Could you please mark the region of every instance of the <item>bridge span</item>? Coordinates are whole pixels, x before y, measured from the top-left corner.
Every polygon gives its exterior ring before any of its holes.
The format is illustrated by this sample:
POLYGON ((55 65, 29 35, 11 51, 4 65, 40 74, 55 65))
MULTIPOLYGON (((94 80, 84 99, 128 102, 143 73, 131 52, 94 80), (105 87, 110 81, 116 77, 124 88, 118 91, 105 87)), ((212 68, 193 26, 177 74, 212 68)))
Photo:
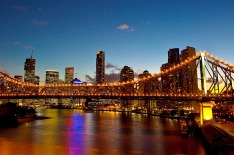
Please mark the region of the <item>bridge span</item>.
POLYGON ((206 101, 221 100, 234 100, 233 78, 234 66, 217 58, 205 52, 201 52, 196 55, 180 63, 153 75, 141 79, 125 82, 107 83, 95 85, 96 84, 50 84, 38 85, 17 80, 0 70, 0 98, 44 98, 59 97, 63 98, 72 96, 80 98, 92 97, 97 98, 119 98, 142 99, 164 99, 173 100, 177 99, 182 100, 202 100, 206 101), (189 79, 183 78, 189 73, 189 79))
POLYGON ((211 55, 203 51, 177 64, 176 64, 165 69, 158 73, 136 80, 124 82, 97 84, 50 84, 38 85, 17 80, 11 77, 3 71, 0 70, 0 99, 16 99, 39 98, 68 98, 72 97, 77 98, 85 98, 110 99, 146 100, 168 100, 197 101, 197 103, 207 103, 211 101, 234 101, 234 91, 233 86, 234 78, 234 66, 211 55))

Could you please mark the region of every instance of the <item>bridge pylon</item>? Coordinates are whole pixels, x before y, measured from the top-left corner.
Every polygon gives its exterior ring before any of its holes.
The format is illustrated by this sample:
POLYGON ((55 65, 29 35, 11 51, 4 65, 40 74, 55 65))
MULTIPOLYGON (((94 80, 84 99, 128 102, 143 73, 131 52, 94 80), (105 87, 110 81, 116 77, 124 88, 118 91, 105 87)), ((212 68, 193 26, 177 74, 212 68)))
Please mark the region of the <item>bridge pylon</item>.
POLYGON ((215 103, 213 102, 215 101, 210 101, 208 102, 201 102, 200 105, 200 123, 201 125, 206 122, 214 120, 213 119, 213 115, 212 108, 215 103))

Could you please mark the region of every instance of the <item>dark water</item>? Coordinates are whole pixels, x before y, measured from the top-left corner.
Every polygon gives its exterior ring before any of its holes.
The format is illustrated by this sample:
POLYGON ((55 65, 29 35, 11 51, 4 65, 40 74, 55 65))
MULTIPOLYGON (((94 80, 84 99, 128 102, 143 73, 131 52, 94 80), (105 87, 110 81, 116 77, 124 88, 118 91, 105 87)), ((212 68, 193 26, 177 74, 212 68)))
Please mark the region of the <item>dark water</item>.
POLYGON ((115 112, 86 112, 77 110, 47 109, 40 112, 39 114, 52 117, 49 119, 41 120, 37 120, 33 122, 22 124, 18 128, 0 129, 0 155, 80 155, 127 155, 125 154, 134 155, 148 154, 159 155, 185 155, 189 154, 194 155, 205 155, 206 153, 201 140, 197 137, 181 137, 179 130, 179 122, 175 120, 140 114, 136 114, 115 112))

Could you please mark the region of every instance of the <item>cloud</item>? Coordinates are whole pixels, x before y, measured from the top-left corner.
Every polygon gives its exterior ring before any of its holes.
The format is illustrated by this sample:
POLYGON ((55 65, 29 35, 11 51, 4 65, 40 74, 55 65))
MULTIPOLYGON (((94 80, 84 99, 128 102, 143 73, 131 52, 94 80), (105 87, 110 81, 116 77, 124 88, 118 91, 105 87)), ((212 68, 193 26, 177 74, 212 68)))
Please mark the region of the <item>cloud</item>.
MULTIPOLYGON (((108 73, 105 73, 105 78, 104 78, 106 83, 112 83, 119 82, 120 80, 120 73, 122 68, 116 65, 110 64, 112 63, 107 62, 105 66, 105 69, 108 70, 108 73)), ((96 82, 96 78, 95 76, 93 77, 89 75, 85 75, 85 78, 86 82, 95 84, 96 82)), ((137 79, 139 74, 144 72, 140 71, 142 70, 136 70, 138 71, 134 72, 134 78, 137 79)), ((96 74, 95 72, 94 74, 96 74)))
POLYGON ((109 70, 107 69, 112 69, 118 71, 120 71, 122 69, 116 65, 110 64, 112 63, 107 62, 105 66, 106 69, 109 70))
POLYGON ((24 48, 27 49, 32 49, 34 48, 30 45, 24 45, 24 48))
POLYGON ((109 68, 115 68, 115 66, 108 62, 107 62, 106 66, 104 67, 108 69, 109 68))
POLYGON ((111 73, 109 74, 105 74, 105 82, 108 83, 112 83, 120 81, 120 73, 111 73))
POLYGON ((21 6, 13 5, 12 8, 19 11, 26 11, 28 9, 24 6, 21 6))
POLYGON ((137 79, 138 79, 138 75, 144 72, 140 71, 142 70, 137 70, 139 71, 134 72, 134 78, 137 79))
POLYGON ((15 41, 13 44, 15 46, 24 47, 26 49, 32 49, 34 48, 30 45, 25 44, 19 41, 15 41))
POLYGON ((120 25, 116 28, 122 30, 126 30, 130 28, 128 25, 124 24, 120 25))
MULTIPOLYGON (((120 73, 108 73, 110 74, 106 73, 105 76, 105 82, 107 83, 111 83, 118 82, 120 79, 120 73)), ((88 75, 85 75, 85 78, 86 82, 94 84, 96 83, 96 77, 92 77, 88 75)))
POLYGON ((95 83, 96 81, 95 76, 94 78, 88 75, 85 75, 85 78, 86 82, 91 83, 95 83))
POLYGON ((36 26, 44 26, 49 24, 49 22, 47 21, 33 20, 32 19, 32 24, 36 26))
POLYGON ((23 44, 19 41, 15 41, 14 45, 19 46, 21 46, 23 44))
POLYGON ((140 23, 146 25, 150 25, 152 23, 150 21, 140 20, 140 23))

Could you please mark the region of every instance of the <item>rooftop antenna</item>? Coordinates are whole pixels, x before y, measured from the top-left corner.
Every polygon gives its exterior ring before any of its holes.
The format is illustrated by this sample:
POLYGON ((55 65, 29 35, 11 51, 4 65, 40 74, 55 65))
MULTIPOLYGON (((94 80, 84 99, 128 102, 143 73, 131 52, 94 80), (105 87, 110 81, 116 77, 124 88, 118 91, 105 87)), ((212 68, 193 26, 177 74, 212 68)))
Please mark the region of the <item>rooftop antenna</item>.
POLYGON ((35 49, 32 48, 31 58, 32 60, 33 54, 33 50, 35 49))

